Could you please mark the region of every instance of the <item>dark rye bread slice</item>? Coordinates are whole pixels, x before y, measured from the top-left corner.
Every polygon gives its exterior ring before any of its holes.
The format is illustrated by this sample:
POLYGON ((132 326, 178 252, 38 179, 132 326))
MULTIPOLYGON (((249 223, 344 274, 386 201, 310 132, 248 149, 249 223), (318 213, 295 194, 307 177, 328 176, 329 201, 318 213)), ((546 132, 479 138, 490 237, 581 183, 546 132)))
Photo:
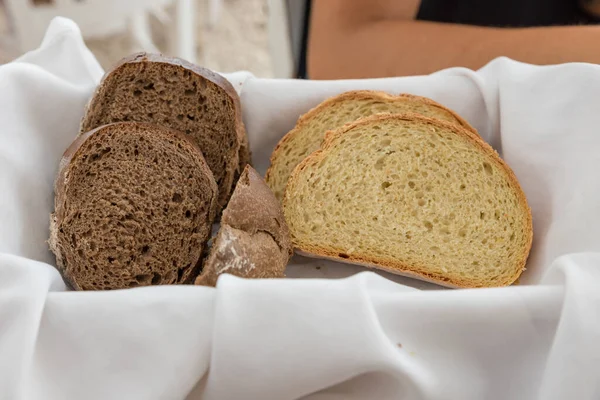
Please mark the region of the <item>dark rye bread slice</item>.
POLYGON ((195 141, 201 150, 214 176, 219 188, 219 210, 226 205, 236 178, 251 159, 245 130, 242 120, 239 96, 229 82, 218 74, 177 58, 170 58, 157 54, 137 53, 121 60, 112 70, 106 73, 89 103, 81 123, 80 134, 105 124, 125 121, 146 122, 168 127, 186 134, 195 141))
POLYGON ((196 145, 185 136, 175 131, 149 124, 135 123, 117 123, 100 127, 77 138, 64 154, 55 186, 55 211, 51 216, 49 246, 56 256, 57 266, 68 283, 78 290, 116 289, 156 284, 191 283, 199 272, 203 251, 210 234, 216 210, 217 187, 211 172, 196 145))
POLYGON ((292 254, 292 248, 288 227, 285 221, 280 203, 257 172, 247 165, 240 178, 227 207, 223 212, 220 229, 204 265, 202 273, 196 280, 196 284, 214 286, 219 275, 227 273, 246 278, 274 278, 283 277, 286 266, 292 254))

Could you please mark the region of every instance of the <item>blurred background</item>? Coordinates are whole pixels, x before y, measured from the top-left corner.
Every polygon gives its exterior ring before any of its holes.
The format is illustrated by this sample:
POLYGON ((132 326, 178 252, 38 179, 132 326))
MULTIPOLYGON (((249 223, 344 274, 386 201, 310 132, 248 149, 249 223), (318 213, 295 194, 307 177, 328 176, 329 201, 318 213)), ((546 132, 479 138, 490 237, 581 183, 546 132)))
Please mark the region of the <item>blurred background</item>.
POLYGON ((89 47, 106 70, 123 56, 142 50, 177 56, 221 72, 247 70, 260 77, 325 79, 364 78, 426 74, 446 68, 460 66, 477 70, 496 57, 503 56, 534 64, 555 64, 567 62, 600 63, 600 0, 0 0, 0 63, 4 63, 38 46, 51 19, 58 15, 70 18, 78 24, 89 47))
MULTIPOLYGON (((103 67, 107 69, 122 57, 139 50, 152 50, 152 45, 165 54, 175 55, 181 51, 178 46, 194 46, 194 61, 207 67, 222 72, 247 70, 260 77, 274 77, 269 47, 268 24, 268 0, 194 0, 190 1, 116 0, 0 0, 0 63, 6 63, 25 51, 38 46, 48 21, 54 14, 70 17, 78 23, 84 34, 86 42, 103 67), (190 24, 183 27, 182 35, 193 36, 185 39, 188 43, 177 43, 177 24, 190 24), (124 21, 113 26, 104 26, 108 19, 124 21), (149 32, 150 37, 140 37, 136 30, 149 32), (177 12, 182 13, 184 18, 177 18, 177 12), (19 35, 32 36, 20 39, 19 35), (149 38, 152 44, 145 43, 149 38)), ((190 52, 184 48, 182 56, 190 57, 190 52)))

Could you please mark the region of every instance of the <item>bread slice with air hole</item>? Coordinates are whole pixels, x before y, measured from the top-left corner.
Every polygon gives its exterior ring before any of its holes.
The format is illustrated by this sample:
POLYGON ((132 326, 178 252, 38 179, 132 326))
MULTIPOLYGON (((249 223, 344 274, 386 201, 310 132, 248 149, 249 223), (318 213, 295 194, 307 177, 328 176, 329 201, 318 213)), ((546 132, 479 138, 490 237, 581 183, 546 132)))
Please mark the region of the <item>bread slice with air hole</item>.
POLYGON ((235 183, 235 177, 239 175, 246 164, 250 162, 250 154, 242 118, 239 97, 229 82, 220 75, 177 58, 170 58, 155 54, 138 53, 121 60, 114 68, 105 75, 88 105, 81 124, 80 134, 105 124, 126 121, 147 122, 177 130, 189 136, 200 148, 217 182, 219 189, 219 209, 226 204, 235 183))
POLYGON ((229 203, 223 212, 220 229, 204 264, 202 274, 196 279, 196 284, 211 286, 215 286, 218 278, 222 274, 227 273, 246 278, 276 278, 283 277, 286 266, 292 253, 292 248, 287 225, 284 218, 280 203, 257 172, 247 165, 232 195, 229 203))
POLYGON ((514 174, 493 149, 472 132, 453 124, 413 114, 402 115, 382 114, 361 119, 328 134, 322 148, 305 159, 293 172, 286 190, 283 205, 293 243, 300 253, 368 266, 453 287, 483 287, 513 284, 524 269, 532 241, 532 218, 525 196, 514 174))
POLYGON ((218 190, 212 174, 197 146, 186 136, 166 128, 148 124, 128 122, 106 125, 79 136, 64 154, 55 186, 55 210, 51 217, 49 246, 55 255, 58 269, 73 288, 83 290, 117 289, 158 284, 192 283, 201 268, 201 257, 210 233, 216 210, 218 190))
POLYGON ((272 154, 270 166, 266 174, 266 182, 274 192, 277 198, 281 200, 289 178, 293 170, 302 160, 321 146, 326 132, 340 127, 359 118, 379 113, 402 113, 411 112, 457 124, 472 132, 477 133, 466 121, 453 111, 427 98, 405 94, 395 96, 379 91, 349 91, 333 97, 326 100, 302 116, 298 121, 295 127, 281 139, 272 154))

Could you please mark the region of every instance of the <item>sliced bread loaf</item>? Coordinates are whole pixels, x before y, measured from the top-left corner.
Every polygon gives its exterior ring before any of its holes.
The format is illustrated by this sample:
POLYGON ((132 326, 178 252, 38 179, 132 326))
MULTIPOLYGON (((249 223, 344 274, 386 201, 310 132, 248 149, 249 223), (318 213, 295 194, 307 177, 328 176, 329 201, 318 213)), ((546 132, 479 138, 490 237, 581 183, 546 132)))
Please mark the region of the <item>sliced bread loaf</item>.
POLYGON ((220 229, 211 249, 208 257, 204 264, 202 274, 196 279, 196 284, 215 286, 218 276, 227 273, 246 278, 272 278, 283 277, 286 266, 292 253, 292 248, 287 225, 283 216, 281 205, 256 171, 247 165, 239 180, 227 207, 223 212, 220 229))
POLYGON ((379 113, 402 113, 411 112, 455 123, 471 131, 477 133, 465 120, 451 110, 427 98, 405 94, 394 96, 380 91, 350 91, 326 100, 302 116, 298 121, 294 129, 285 135, 277 145, 271 156, 271 164, 266 174, 266 182, 274 192, 277 198, 281 200, 290 175, 293 170, 302 160, 321 146, 326 132, 340 127, 359 118, 379 113))
POLYGON ((55 211, 51 216, 50 248, 56 256, 57 267, 73 288, 82 290, 115 289, 158 284, 192 283, 199 271, 202 253, 210 233, 216 210, 217 187, 211 172, 197 146, 184 135, 155 125, 136 123, 117 123, 100 127, 78 137, 64 154, 55 186, 55 211))
POLYGON ((227 202, 234 183, 235 177, 239 175, 250 158, 245 129, 242 121, 239 97, 229 82, 220 75, 177 58, 170 58, 154 54, 138 53, 124 59, 112 70, 105 75, 89 103, 79 131, 83 133, 101 125, 124 121, 147 122, 177 130, 191 137, 201 150, 214 176, 219 188, 219 208, 223 207, 227 202))
POLYGON ((493 149, 472 132, 453 124, 412 114, 403 115, 381 114, 362 119, 329 133, 321 149, 309 156, 294 170, 287 187, 283 204, 293 243, 300 252, 342 261, 366 265, 398 274, 411 276, 453 287, 478 287, 507 285, 513 283, 523 271, 532 241, 532 219, 526 199, 513 173, 493 149))

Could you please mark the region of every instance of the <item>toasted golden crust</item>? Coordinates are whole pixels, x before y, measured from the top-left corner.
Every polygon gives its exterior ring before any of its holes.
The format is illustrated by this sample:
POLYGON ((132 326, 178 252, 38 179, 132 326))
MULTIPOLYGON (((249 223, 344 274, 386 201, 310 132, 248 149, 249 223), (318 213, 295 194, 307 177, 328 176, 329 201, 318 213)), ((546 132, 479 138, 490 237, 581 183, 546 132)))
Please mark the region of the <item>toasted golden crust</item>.
MULTIPOLYGON (((371 124, 378 121, 395 120, 411 121, 449 130, 466 139, 474 145, 492 161, 506 173, 516 192, 520 207, 526 216, 526 221, 527 244, 519 255, 519 260, 512 274, 496 284, 509 285, 517 279, 525 268, 533 238, 532 215, 525 196, 514 173, 506 163, 501 159, 496 151, 479 137, 476 133, 453 124, 438 120, 424 117, 416 114, 378 114, 368 117, 362 118, 331 132, 327 137, 321 148, 302 161, 294 170, 290 178, 283 200, 284 214, 291 195, 290 188, 303 170, 317 164, 324 158, 337 139, 357 127, 371 124)), ((471 280, 467 278, 451 281, 447 277, 428 274, 423 272, 424 268, 418 265, 408 265, 399 261, 372 258, 355 254, 347 255, 343 258, 339 256, 339 252, 324 246, 314 246, 303 243, 299 243, 292 237, 295 249, 300 252, 337 261, 362 265, 405 276, 414 277, 449 287, 482 287, 486 286, 480 282, 471 280)))
POLYGON ((265 180, 269 186, 273 189, 273 174, 278 162, 283 159, 284 148, 295 136, 300 134, 308 123, 314 118, 337 103, 355 100, 369 100, 396 103, 405 103, 410 102, 415 103, 424 104, 445 112, 455 119, 457 124, 469 131, 477 135, 477 131, 465 120, 460 115, 438 103, 428 98, 409 94, 392 95, 383 91, 363 90, 345 92, 339 95, 328 98, 315 107, 310 110, 299 118, 294 128, 290 131, 279 141, 271 155, 270 160, 270 165, 265 176, 265 180))

